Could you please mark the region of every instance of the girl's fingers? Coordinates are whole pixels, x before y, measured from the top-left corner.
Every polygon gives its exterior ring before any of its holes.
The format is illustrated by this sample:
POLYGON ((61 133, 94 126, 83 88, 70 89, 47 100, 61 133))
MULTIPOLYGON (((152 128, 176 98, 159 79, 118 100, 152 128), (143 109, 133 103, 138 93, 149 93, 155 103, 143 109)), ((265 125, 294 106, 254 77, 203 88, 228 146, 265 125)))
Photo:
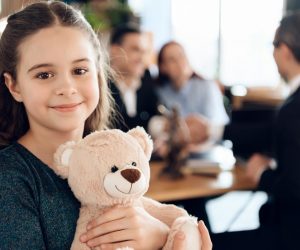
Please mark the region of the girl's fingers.
POLYGON ((117 231, 106 234, 99 237, 93 238, 93 239, 88 241, 87 244, 90 247, 102 246, 103 244, 114 245, 115 243, 132 242, 130 243, 135 242, 132 236, 137 232, 133 230, 120 230, 122 231, 117 231))
POLYGON ((83 235, 82 234, 81 240, 84 242, 86 242, 100 236, 113 232, 127 229, 128 227, 128 223, 125 217, 121 219, 110 221, 105 223, 100 226, 93 227, 93 228, 89 230, 83 235))
POLYGON ((91 222, 90 226, 92 229, 87 230, 87 233, 83 234, 80 239, 81 241, 86 243, 92 247, 101 247, 101 250, 104 243, 108 245, 109 249, 111 245, 115 248, 123 246, 125 241, 131 243, 130 247, 136 249, 157 249, 162 247, 167 236, 168 230, 167 226, 150 215, 141 207, 119 207, 111 210, 100 216, 91 222))
POLYGON ((200 232, 202 242, 202 246, 201 250, 211 250, 212 248, 212 244, 210 236, 208 230, 205 225, 203 221, 202 220, 198 223, 198 227, 200 232))
POLYGON ((104 213, 88 223, 87 227, 87 231, 91 229, 99 226, 110 221, 117 220, 121 219, 131 214, 129 209, 126 207, 119 207, 117 206, 110 209, 104 213))

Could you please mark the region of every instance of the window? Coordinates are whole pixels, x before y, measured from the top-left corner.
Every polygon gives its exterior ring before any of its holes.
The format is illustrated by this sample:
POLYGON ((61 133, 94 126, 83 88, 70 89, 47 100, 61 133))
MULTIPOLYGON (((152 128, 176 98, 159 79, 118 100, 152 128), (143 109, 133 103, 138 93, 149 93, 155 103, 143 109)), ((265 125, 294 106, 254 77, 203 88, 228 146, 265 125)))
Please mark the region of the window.
POLYGON ((148 31, 153 32, 155 48, 157 50, 167 41, 173 39, 178 41, 184 45, 192 65, 197 72, 207 78, 218 78, 226 85, 242 84, 248 86, 269 86, 276 85, 279 81, 279 76, 272 55, 272 42, 275 31, 282 16, 285 0, 223 0, 170 0, 166 1, 156 0, 129 0, 129 4, 140 14, 142 22, 142 27, 148 31), (139 8, 136 8, 137 3, 139 8))
POLYGON ((172 19, 173 39, 181 43, 185 48, 190 61, 194 69, 201 75, 206 78, 213 78, 216 76, 218 52, 219 21, 219 0, 184 0, 186 1, 178 0, 172 0, 172 19))
POLYGON ((230 0, 222 1, 221 10, 221 39, 220 62, 220 69, 219 74, 221 80, 228 84, 237 83, 243 84, 248 86, 275 85, 279 82, 279 77, 275 63, 272 55, 273 51, 273 47, 272 43, 275 32, 283 13, 283 0, 254 0, 248 1, 230 0))
POLYGON ((0 36, 1 34, 4 30, 7 24, 7 20, 4 18, 2 19, 0 19, 0 36))

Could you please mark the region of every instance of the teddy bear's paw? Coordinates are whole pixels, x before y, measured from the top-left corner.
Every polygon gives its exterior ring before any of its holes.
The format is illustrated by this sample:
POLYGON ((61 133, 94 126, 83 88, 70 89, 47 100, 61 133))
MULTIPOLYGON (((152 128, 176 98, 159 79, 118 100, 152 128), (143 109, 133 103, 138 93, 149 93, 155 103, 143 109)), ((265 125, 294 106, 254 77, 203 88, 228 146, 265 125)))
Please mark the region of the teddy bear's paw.
POLYGON ((167 250, 171 250, 172 248, 174 238, 175 234, 179 231, 183 232, 185 235, 185 249, 190 250, 197 250, 201 249, 201 239, 197 224, 197 218, 189 216, 181 216, 183 217, 178 217, 173 223, 169 234, 167 242, 164 248, 162 249, 167 250))
POLYGON ((182 227, 186 226, 190 226, 192 227, 197 226, 198 222, 197 224, 197 218, 192 216, 180 216, 182 217, 178 217, 173 223, 171 228, 175 230, 181 230, 182 228, 182 227))

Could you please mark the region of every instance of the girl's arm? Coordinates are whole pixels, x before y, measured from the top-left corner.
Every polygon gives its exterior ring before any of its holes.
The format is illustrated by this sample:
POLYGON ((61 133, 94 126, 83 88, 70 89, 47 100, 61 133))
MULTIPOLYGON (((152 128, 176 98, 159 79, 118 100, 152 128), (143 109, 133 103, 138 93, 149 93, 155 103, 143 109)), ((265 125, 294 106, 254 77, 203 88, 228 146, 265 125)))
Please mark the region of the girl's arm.
POLYGON ((1 249, 46 249, 39 218, 39 214, 35 207, 32 196, 32 192, 18 171, 16 171, 10 166, 0 164, 0 229, 1 249))
POLYGON ((114 207, 103 214, 88 224, 88 232, 81 237, 81 241, 86 243, 91 247, 102 246, 100 247, 106 246, 106 249, 114 249, 128 246, 135 249, 151 250, 156 249, 161 249, 165 243, 168 235, 169 229, 166 225, 149 214, 141 207, 114 207))

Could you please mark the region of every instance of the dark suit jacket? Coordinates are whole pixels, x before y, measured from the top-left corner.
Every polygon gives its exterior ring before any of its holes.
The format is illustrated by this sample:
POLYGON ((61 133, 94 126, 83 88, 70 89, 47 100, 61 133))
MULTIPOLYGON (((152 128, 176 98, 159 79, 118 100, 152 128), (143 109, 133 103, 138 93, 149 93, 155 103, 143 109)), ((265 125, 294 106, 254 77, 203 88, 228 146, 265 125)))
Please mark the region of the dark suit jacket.
POLYGON ((128 130, 137 126, 142 126, 147 130, 148 123, 151 118, 158 113, 157 107, 158 105, 158 99, 156 93, 154 89, 154 84, 152 80, 148 77, 144 77, 142 80, 141 87, 137 91, 137 114, 133 117, 128 116, 125 105, 123 101, 119 90, 113 82, 110 83, 111 92, 116 104, 117 111, 119 112, 122 117, 121 119, 117 119, 115 127, 120 129, 126 132, 128 130))
POLYGON ((274 124, 274 151, 278 166, 276 170, 268 170, 263 173, 259 184, 259 188, 267 192, 269 196, 268 202, 261 208, 260 215, 262 229, 265 226, 271 228, 276 228, 279 230, 284 247, 283 249, 300 249, 300 88, 298 88, 295 93, 288 98, 280 108, 274 124))

